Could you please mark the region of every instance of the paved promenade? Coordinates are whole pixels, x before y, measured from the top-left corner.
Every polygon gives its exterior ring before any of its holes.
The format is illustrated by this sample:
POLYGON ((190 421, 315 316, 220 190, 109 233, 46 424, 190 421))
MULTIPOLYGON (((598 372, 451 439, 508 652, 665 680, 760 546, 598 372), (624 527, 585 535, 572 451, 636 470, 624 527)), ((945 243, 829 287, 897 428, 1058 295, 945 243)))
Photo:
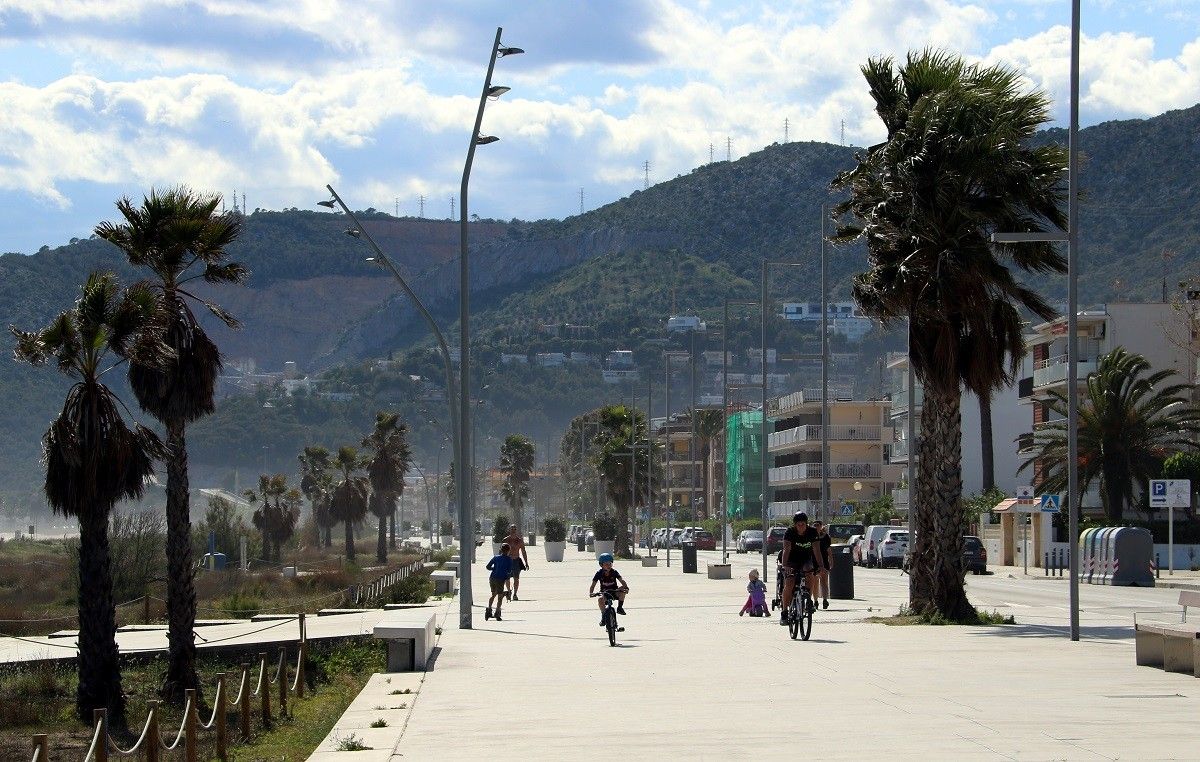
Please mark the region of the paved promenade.
MULTIPOLYGON (((969 578, 973 602, 1016 615, 1017 626, 984 628, 892 627, 861 621, 872 614, 893 614, 905 597, 906 579, 894 571, 856 570, 856 598, 818 613, 811 641, 791 641, 774 620, 739 618, 747 569, 759 559, 734 555, 734 580, 716 581, 702 574, 682 575, 678 567, 643 568, 628 561, 617 565, 633 587, 619 648, 608 647, 593 601, 584 597, 596 563, 588 556, 569 548, 564 564, 546 564, 541 547, 530 548, 534 568, 523 576, 522 600, 505 605, 504 622, 484 622, 480 609, 474 631, 458 631, 451 616, 440 640, 441 654, 406 708, 389 710, 389 729, 402 727, 394 751, 338 752, 338 759, 422 760, 479 759, 500 754, 523 759, 598 759, 635 754, 671 759, 794 759, 812 746, 818 759, 916 758, 931 759, 1196 759, 1200 754, 1200 679, 1133 666, 1131 611, 1172 604, 1178 591, 1083 587, 1083 642, 1066 640, 1066 582, 1011 578, 1006 574, 969 578)), ((475 565, 475 590, 486 589, 486 571, 475 565)))

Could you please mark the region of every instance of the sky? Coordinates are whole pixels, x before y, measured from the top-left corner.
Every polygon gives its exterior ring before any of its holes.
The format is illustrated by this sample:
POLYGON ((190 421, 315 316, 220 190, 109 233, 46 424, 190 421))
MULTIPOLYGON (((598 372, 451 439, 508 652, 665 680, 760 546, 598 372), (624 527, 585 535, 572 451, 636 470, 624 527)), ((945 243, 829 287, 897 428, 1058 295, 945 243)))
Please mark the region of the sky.
MULTIPOLYGON (((88 236, 96 223, 114 217, 116 199, 175 184, 245 198, 245 207, 314 209, 328 182, 354 207, 418 216, 423 195, 425 218, 450 218, 496 27, 504 27, 503 42, 527 52, 497 60, 493 82, 513 89, 487 106, 481 131, 501 139, 477 150, 470 186, 470 211, 483 217, 533 219, 567 217, 594 208, 644 187, 647 161, 651 184, 673 178, 711 160, 745 156, 785 138, 869 145, 883 136, 858 68, 866 59, 932 46, 958 52, 974 61, 1007 63, 1053 97, 1055 124, 1066 123, 1070 0, 462 0, 452 3, 411 0, 0 0, 0 252, 26 252, 88 236)), ((1143 118, 1200 102, 1200 0, 1083 0, 1081 119, 1084 126, 1112 119, 1143 118)))

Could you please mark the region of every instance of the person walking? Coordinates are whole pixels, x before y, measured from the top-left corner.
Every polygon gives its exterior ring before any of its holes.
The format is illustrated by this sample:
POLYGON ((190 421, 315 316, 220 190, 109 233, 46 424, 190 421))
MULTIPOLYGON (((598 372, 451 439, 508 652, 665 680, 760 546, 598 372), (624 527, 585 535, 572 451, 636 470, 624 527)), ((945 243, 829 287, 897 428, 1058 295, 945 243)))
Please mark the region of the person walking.
POLYGON ((510 574, 513 562, 509 555, 509 548, 508 544, 502 544, 499 553, 487 563, 486 568, 491 572, 489 580, 491 593, 485 612, 485 621, 494 617, 498 621, 502 621, 501 608, 505 598, 505 586, 510 574), (495 603, 495 610, 493 615, 492 603, 495 603))
POLYGON ((510 524, 508 534, 504 539, 507 549, 507 553, 512 561, 511 566, 510 587, 509 596, 510 600, 519 600, 518 594, 521 571, 529 568, 526 546, 515 524, 510 524))

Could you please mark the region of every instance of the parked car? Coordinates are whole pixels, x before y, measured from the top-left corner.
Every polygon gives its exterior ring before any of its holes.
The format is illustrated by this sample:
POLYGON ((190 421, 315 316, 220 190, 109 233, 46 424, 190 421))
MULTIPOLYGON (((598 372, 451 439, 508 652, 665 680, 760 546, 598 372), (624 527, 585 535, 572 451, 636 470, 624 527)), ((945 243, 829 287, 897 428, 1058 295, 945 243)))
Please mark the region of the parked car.
POLYGON ((832 523, 827 526, 828 533, 835 543, 847 542, 852 537, 856 535, 861 536, 865 530, 864 525, 855 523, 832 523))
POLYGON ((875 567, 879 565, 879 548, 887 532, 899 528, 888 525, 873 525, 867 527, 862 541, 865 546, 860 553, 863 560, 863 565, 869 567, 875 567))
POLYGON ((753 551, 761 551, 763 544, 763 534, 762 530, 743 530, 739 535, 736 542, 736 552, 741 553, 745 553, 753 551))
POLYGON ((964 536, 963 562, 964 570, 977 575, 987 573, 987 552, 980 538, 973 536, 964 536))
POLYGON ((569 529, 567 537, 567 541, 572 544, 578 543, 578 537, 583 525, 572 524, 569 529))
POLYGON ((697 550, 716 550, 716 539, 714 535, 706 530, 700 529, 692 531, 690 536, 691 541, 695 543, 697 550))
POLYGON ((862 544, 862 534, 856 534, 847 539, 846 544, 849 548, 852 563, 855 565, 861 565, 860 552, 862 544))
POLYGON ((899 569, 903 564, 908 547, 909 535, 907 529, 899 528, 887 531, 877 548, 878 559, 877 565, 881 567, 893 566, 899 569))
POLYGON ((783 539, 787 529, 786 527, 771 527, 767 536, 766 543, 766 554, 775 554, 781 551, 783 547, 783 539))
POLYGON ((681 548, 681 536, 684 531, 681 527, 669 530, 669 534, 668 543, 670 548, 681 548))
POLYGON ((661 549, 666 548, 666 543, 668 530, 665 528, 659 528, 655 530, 655 536, 654 540, 656 548, 661 549))

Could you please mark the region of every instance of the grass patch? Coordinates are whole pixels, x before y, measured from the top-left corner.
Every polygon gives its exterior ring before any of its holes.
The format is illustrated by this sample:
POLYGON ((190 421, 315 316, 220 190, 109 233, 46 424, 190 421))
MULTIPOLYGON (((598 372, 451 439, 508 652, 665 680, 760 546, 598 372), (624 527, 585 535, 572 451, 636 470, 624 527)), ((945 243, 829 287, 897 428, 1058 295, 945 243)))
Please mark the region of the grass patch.
POLYGON ((354 733, 345 738, 338 741, 336 750, 340 752, 368 750, 372 748, 365 745, 362 740, 358 738, 354 733))
POLYGON ((912 626, 917 625, 938 626, 961 625, 971 626, 990 625, 1007 625, 1016 623, 1014 617, 1010 615, 1004 615, 995 610, 990 612, 973 609, 973 615, 959 620, 949 619, 938 612, 919 614, 912 611, 908 606, 903 605, 895 616, 887 617, 878 616, 874 617, 868 617, 865 621, 893 626, 912 626))
POLYGON ((384 728, 389 726, 386 720, 382 718, 379 718, 372 722, 369 727, 374 728, 384 728))

